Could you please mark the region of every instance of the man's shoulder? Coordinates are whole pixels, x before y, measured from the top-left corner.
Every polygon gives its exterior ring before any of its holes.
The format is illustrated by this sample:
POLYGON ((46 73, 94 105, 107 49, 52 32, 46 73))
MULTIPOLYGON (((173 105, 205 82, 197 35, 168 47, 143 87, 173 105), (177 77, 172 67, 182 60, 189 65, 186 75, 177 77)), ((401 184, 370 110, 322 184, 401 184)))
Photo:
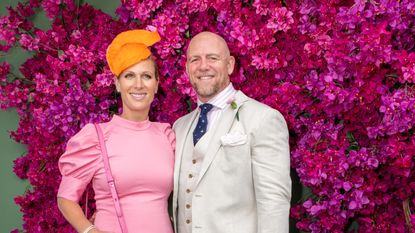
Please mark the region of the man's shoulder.
POLYGON ((252 98, 245 95, 241 92, 245 97, 245 100, 242 105, 240 110, 243 114, 247 114, 251 118, 262 118, 262 116, 267 115, 276 115, 279 117, 283 117, 281 113, 278 110, 271 107, 252 98))
POLYGON ((265 111, 278 111, 275 109, 271 108, 271 107, 256 100, 252 98, 247 96, 242 92, 240 92, 244 97, 243 96, 244 101, 242 106, 250 110, 265 111))
POLYGON ((247 101, 243 104, 245 105, 246 103, 247 107, 260 109, 263 110, 274 110, 274 109, 265 104, 262 103, 252 98, 248 97, 248 101, 247 101))
POLYGON ((192 114, 194 110, 192 112, 188 113, 185 115, 179 118, 175 121, 173 125, 173 129, 176 129, 182 126, 183 126, 183 124, 190 121, 192 114))

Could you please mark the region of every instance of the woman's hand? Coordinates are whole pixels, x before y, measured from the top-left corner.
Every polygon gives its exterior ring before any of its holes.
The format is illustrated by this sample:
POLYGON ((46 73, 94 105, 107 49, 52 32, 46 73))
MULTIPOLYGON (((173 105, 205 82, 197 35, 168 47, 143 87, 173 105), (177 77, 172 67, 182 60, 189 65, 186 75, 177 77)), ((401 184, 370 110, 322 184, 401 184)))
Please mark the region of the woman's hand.
MULTIPOLYGON (((84 232, 88 227, 92 225, 92 223, 87 219, 78 203, 74 202, 74 201, 59 197, 58 198, 58 207, 61 212, 65 218, 77 231, 78 232, 84 232)), ((94 231, 90 230, 89 233, 94 231)))
POLYGON ((91 233, 112 233, 114 232, 102 231, 101 231, 97 229, 94 229, 89 232, 91 233))

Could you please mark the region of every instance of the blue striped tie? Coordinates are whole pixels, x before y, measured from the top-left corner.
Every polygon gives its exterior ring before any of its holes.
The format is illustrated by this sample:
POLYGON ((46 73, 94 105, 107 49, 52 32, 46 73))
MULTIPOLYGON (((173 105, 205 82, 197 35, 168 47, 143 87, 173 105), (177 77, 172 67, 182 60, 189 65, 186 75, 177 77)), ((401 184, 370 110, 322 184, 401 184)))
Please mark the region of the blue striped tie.
POLYGON ((207 117, 207 113, 213 108, 213 105, 208 103, 206 103, 199 106, 201 111, 200 114, 197 125, 193 132, 193 140, 194 146, 206 132, 208 123, 207 117))

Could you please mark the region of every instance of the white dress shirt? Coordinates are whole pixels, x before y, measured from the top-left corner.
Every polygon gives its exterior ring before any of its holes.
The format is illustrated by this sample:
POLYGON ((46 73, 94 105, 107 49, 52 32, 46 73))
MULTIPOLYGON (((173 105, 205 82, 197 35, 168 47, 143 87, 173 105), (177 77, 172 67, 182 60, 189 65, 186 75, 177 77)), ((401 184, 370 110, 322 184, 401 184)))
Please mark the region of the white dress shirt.
MULTIPOLYGON (((231 82, 228 86, 217 95, 215 97, 208 101, 208 103, 212 104, 213 106, 212 110, 208 112, 207 117, 208 120, 207 131, 209 131, 220 116, 230 105, 237 91, 236 91, 233 86, 231 82)), ((197 103, 199 108, 199 106, 204 103, 202 102, 198 99, 197 103)), ((200 112, 200 107, 199 110, 200 112)))

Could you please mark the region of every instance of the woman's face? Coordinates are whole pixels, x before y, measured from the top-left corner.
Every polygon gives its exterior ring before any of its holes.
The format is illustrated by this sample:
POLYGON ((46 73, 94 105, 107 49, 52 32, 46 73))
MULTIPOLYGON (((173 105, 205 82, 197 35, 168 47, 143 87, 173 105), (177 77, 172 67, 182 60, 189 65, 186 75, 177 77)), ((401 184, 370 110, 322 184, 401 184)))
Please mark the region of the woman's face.
POLYGON ((158 86, 158 79, 156 78, 155 65, 150 59, 148 59, 139 62, 123 71, 115 81, 117 91, 119 91, 121 95, 123 106, 123 112, 121 116, 130 120, 143 120, 147 119, 149 110, 158 86))

